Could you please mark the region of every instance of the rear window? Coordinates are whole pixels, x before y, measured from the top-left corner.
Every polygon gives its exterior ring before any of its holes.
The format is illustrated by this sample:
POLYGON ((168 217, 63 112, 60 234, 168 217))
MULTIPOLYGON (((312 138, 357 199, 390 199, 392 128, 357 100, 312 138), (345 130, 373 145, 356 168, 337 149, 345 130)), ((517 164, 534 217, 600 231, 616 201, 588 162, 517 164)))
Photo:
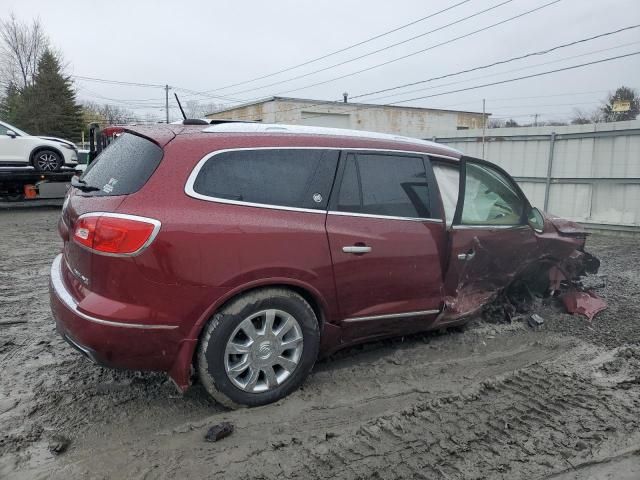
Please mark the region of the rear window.
POLYGON ((139 190, 148 180, 159 164, 163 156, 163 149, 149 140, 129 133, 124 133, 110 144, 87 168, 81 179, 85 181, 88 186, 97 187, 98 191, 90 192, 85 194, 97 196, 111 196, 131 194, 139 190))
POLYGON ((213 156, 202 166, 193 184, 193 191, 198 195, 224 200, 288 207, 314 209, 325 209, 335 174, 339 151, 307 149, 265 149, 263 150, 244 150, 224 152, 213 156))

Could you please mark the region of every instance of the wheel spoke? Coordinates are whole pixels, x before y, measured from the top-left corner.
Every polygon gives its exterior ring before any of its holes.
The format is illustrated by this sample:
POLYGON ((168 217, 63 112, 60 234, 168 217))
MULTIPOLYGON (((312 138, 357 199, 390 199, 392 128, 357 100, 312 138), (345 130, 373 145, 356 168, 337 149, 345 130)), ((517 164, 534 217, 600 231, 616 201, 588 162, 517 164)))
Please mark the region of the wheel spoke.
POLYGON ((283 369, 290 373, 296 368, 297 364, 297 363, 282 356, 278 356, 276 360, 275 359, 274 364, 280 365, 283 369))
POLYGON ((251 320, 246 320, 241 324, 241 328, 246 335, 253 341, 255 341, 258 337, 258 333, 255 328, 255 327, 251 320))
POLYGON ((229 366, 227 371, 235 377, 236 377, 243 372, 248 368, 250 368, 251 364, 248 354, 237 363, 229 366))
POLYGON ((263 369, 267 384, 267 388, 270 389, 276 387, 278 384, 277 378, 274 370, 272 366, 268 366, 263 369))
POLYGON ((260 371, 259 369, 252 366, 250 366, 249 369, 249 377, 247 382, 245 386, 245 389, 249 391, 253 391, 257 383, 257 381, 259 377, 260 371))
POLYGON ((251 351, 251 346, 253 342, 251 342, 247 345, 231 342, 229 342, 227 346, 227 354, 234 354, 238 355, 247 354, 251 351))
POLYGON ((297 338, 290 339, 286 341, 282 341, 280 344, 279 349, 279 354, 281 354, 285 351, 296 347, 303 341, 303 337, 295 337, 297 338))
POLYGON ((269 334, 273 333, 273 326, 276 316, 276 311, 271 309, 266 311, 265 318, 264 334, 269 334))
POLYGON ((294 318, 288 315, 287 315, 284 323, 281 328, 280 328, 276 334, 279 339, 282 339, 286 333, 294 327, 295 323, 295 322, 294 318))

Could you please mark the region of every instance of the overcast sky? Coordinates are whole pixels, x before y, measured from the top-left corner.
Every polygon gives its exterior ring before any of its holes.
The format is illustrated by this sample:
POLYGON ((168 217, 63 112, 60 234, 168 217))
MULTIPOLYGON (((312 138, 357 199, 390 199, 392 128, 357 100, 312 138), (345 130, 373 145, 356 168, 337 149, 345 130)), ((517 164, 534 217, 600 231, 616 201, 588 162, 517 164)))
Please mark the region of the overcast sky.
MULTIPOLYGON (((159 84, 206 93, 198 95, 177 91, 184 100, 234 104, 228 99, 247 100, 274 95, 330 100, 340 99, 344 91, 352 96, 475 67, 640 23, 640 0, 563 0, 533 13, 476 34, 387 65, 318 86, 300 88, 369 67, 441 43, 543 5, 553 0, 513 0, 488 12, 376 54, 307 77, 263 88, 257 88, 339 63, 429 31, 501 3, 506 0, 472 0, 433 17, 363 45, 285 73, 234 87, 218 89, 288 68, 380 34, 461 2, 463 0, 352 0, 330 1, 295 0, 245 1, 234 0, 178 1, 138 0, 94 2, 31 0, 3 0, 2 16, 12 11, 22 20, 39 17, 54 46, 63 52, 69 74, 120 81, 159 84)), ((487 110, 497 117, 513 116, 518 122, 528 122, 536 112, 544 119, 566 119, 574 108, 593 109, 609 91, 621 85, 640 88, 640 55, 543 77, 403 103, 407 105, 481 111, 483 98, 487 98, 487 110)), ((363 102, 387 103, 458 89, 640 51, 640 28, 546 54, 451 78, 359 99, 363 102)), ((163 117, 164 91, 158 88, 112 85, 76 79, 79 99, 120 105, 135 111, 141 117, 148 113, 159 119, 163 117)), ((174 108, 171 119, 179 117, 174 108)))

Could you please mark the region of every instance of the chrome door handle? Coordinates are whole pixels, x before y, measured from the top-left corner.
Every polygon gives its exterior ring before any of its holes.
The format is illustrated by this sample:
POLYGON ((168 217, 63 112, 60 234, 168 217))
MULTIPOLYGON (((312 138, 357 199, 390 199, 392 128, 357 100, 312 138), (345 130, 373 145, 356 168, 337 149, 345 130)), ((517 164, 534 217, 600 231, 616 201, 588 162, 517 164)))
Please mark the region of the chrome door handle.
POLYGON ((458 256, 457 256, 459 260, 472 260, 475 256, 475 252, 474 250, 470 250, 466 253, 458 254, 458 256))
POLYGON ((345 246, 341 248, 344 253, 358 254, 362 254, 371 252, 372 248, 368 246, 345 246))

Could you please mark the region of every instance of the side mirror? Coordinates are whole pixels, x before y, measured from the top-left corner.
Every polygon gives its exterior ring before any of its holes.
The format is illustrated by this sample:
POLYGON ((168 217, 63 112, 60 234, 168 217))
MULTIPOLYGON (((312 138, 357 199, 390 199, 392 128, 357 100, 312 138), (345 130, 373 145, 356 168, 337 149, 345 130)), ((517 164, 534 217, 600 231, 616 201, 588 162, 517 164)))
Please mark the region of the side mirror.
POLYGON ((16 132, 15 132, 12 130, 7 130, 6 133, 6 135, 12 138, 16 138, 17 136, 16 132))
POLYGON ((540 211, 536 207, 532 207, 529 211, 527 217, 528 223, 537 233, 542 233, 544 229, 544 218, 540 211))

